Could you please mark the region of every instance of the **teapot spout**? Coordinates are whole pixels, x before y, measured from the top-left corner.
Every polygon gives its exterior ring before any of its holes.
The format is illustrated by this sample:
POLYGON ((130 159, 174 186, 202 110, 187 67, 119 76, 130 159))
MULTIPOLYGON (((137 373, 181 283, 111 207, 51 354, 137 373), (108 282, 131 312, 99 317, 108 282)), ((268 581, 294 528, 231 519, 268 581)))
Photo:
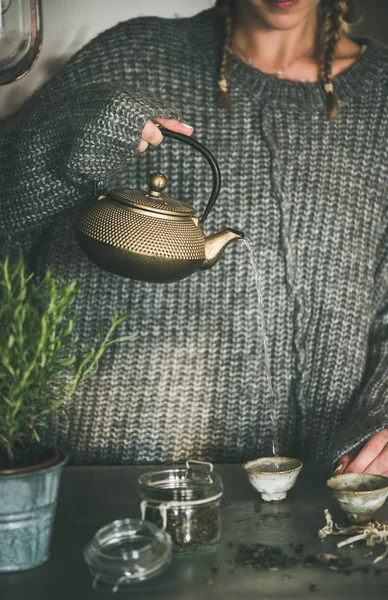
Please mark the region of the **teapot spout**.
POLYGON ((243 239, 245 237, 243 232, 228 228, 205 239, 205 259, 200 268, 201 270, 205 270, 209 269, 215 265, 221 257, 225 249, 229 243, 235 240, 243 239))

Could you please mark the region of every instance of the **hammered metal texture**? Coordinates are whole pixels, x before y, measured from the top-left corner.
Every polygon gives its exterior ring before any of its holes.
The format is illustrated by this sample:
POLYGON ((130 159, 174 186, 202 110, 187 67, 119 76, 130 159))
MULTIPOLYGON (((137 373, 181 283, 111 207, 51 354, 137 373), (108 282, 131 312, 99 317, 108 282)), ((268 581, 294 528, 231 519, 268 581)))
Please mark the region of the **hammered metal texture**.
POLYGON ((157 210, 168 211, 177 215, 188 216, 193 216, 195 213, 193 207, 186 203, 178 201, 163 195, 158 198, 154 198, 151 196, 138 191, 137 195, 131 194, 131 190, 113 189, 110 194, 114 195, 115 199, 140 208, 153 209, 157 210))
POLYGON ((114 247, 141 254, 154 255, 170 259, 193 260, 205 260, 205 241, 203 232, 192 220, 182 221, 160 218, 134 212, 108 199, 104 199, 89 206, 76 222, 76 229, 88 237, 114 247))

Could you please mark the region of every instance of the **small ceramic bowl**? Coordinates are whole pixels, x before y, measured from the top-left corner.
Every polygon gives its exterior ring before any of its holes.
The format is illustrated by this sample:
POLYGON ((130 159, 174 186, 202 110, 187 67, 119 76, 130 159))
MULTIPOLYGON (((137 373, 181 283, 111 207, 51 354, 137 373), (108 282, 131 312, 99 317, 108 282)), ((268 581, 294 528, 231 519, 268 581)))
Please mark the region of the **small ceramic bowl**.
POLYGON ((248 476, 249 481, 254 488, 259 491, 263 500, 267 502, 279 502, 285 499, 288 491, 293 487, 295 483, 303 464, 300 460, 292 458, 282 457, 266 457, 248 461, 242 465, 248 476))
POLYGON ((342 474, 330 478, 327 482, 331 495, 334 497, 344 512, 347 513, 349 519, 354 522, 367 522, 373 520, 373 516, 376 511, 383 506, 388 496, 388 478, 383 476, 367 474, 342 474))

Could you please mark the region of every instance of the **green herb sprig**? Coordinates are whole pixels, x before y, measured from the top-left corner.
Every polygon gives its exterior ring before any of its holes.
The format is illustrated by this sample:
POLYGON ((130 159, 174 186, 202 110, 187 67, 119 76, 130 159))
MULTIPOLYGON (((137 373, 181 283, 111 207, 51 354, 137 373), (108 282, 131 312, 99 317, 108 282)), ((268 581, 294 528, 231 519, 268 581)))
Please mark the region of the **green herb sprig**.
POLYGON ((89 346, 80 350, 75 329, 77 317, 74 304, 80 289, 75 281, 69 282, 54 275, 51 269, 47 270, 42 280, 36 283, 32 275, 28 274, 22 256, 12 267, 7 259, 0 263, 0 452, 6 455, 10 467, 27 452, 32 444, 39 442, 39 429, 45 426, 48 416, 60 410, 68 413, 71 399, 82 383, 97 372, 100 360, 105 351, 112 345, 133 339, 136 334, 113 338, 114 331, 127 320, 129 315, 118 316, 116 312, 112 314, 107 332, 100 331, 100 338, 97 347, 89 346))

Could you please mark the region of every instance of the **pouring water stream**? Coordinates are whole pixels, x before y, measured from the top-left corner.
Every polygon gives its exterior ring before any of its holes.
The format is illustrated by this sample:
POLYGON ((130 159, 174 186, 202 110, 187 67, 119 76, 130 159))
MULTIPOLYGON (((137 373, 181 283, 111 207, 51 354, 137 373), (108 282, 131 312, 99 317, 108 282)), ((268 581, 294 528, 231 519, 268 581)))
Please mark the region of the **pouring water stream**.
POLYGON ((268 385, 271 399, 270 416, 272 431, 272 450, 273 456, 277 456, 279 454, 278 443, 278 435, 276 419, 276 409, 275 396, 271 372, 268 345, 268 340, 266 332, 265 320, 263 304, 263 299, 259 274, 258 262, 253 249, 253 242, 246 236, 243 241, 249 253, 251 263, 254 273, 258 301, 260 325, 263 342, 264 358, 268 385))

